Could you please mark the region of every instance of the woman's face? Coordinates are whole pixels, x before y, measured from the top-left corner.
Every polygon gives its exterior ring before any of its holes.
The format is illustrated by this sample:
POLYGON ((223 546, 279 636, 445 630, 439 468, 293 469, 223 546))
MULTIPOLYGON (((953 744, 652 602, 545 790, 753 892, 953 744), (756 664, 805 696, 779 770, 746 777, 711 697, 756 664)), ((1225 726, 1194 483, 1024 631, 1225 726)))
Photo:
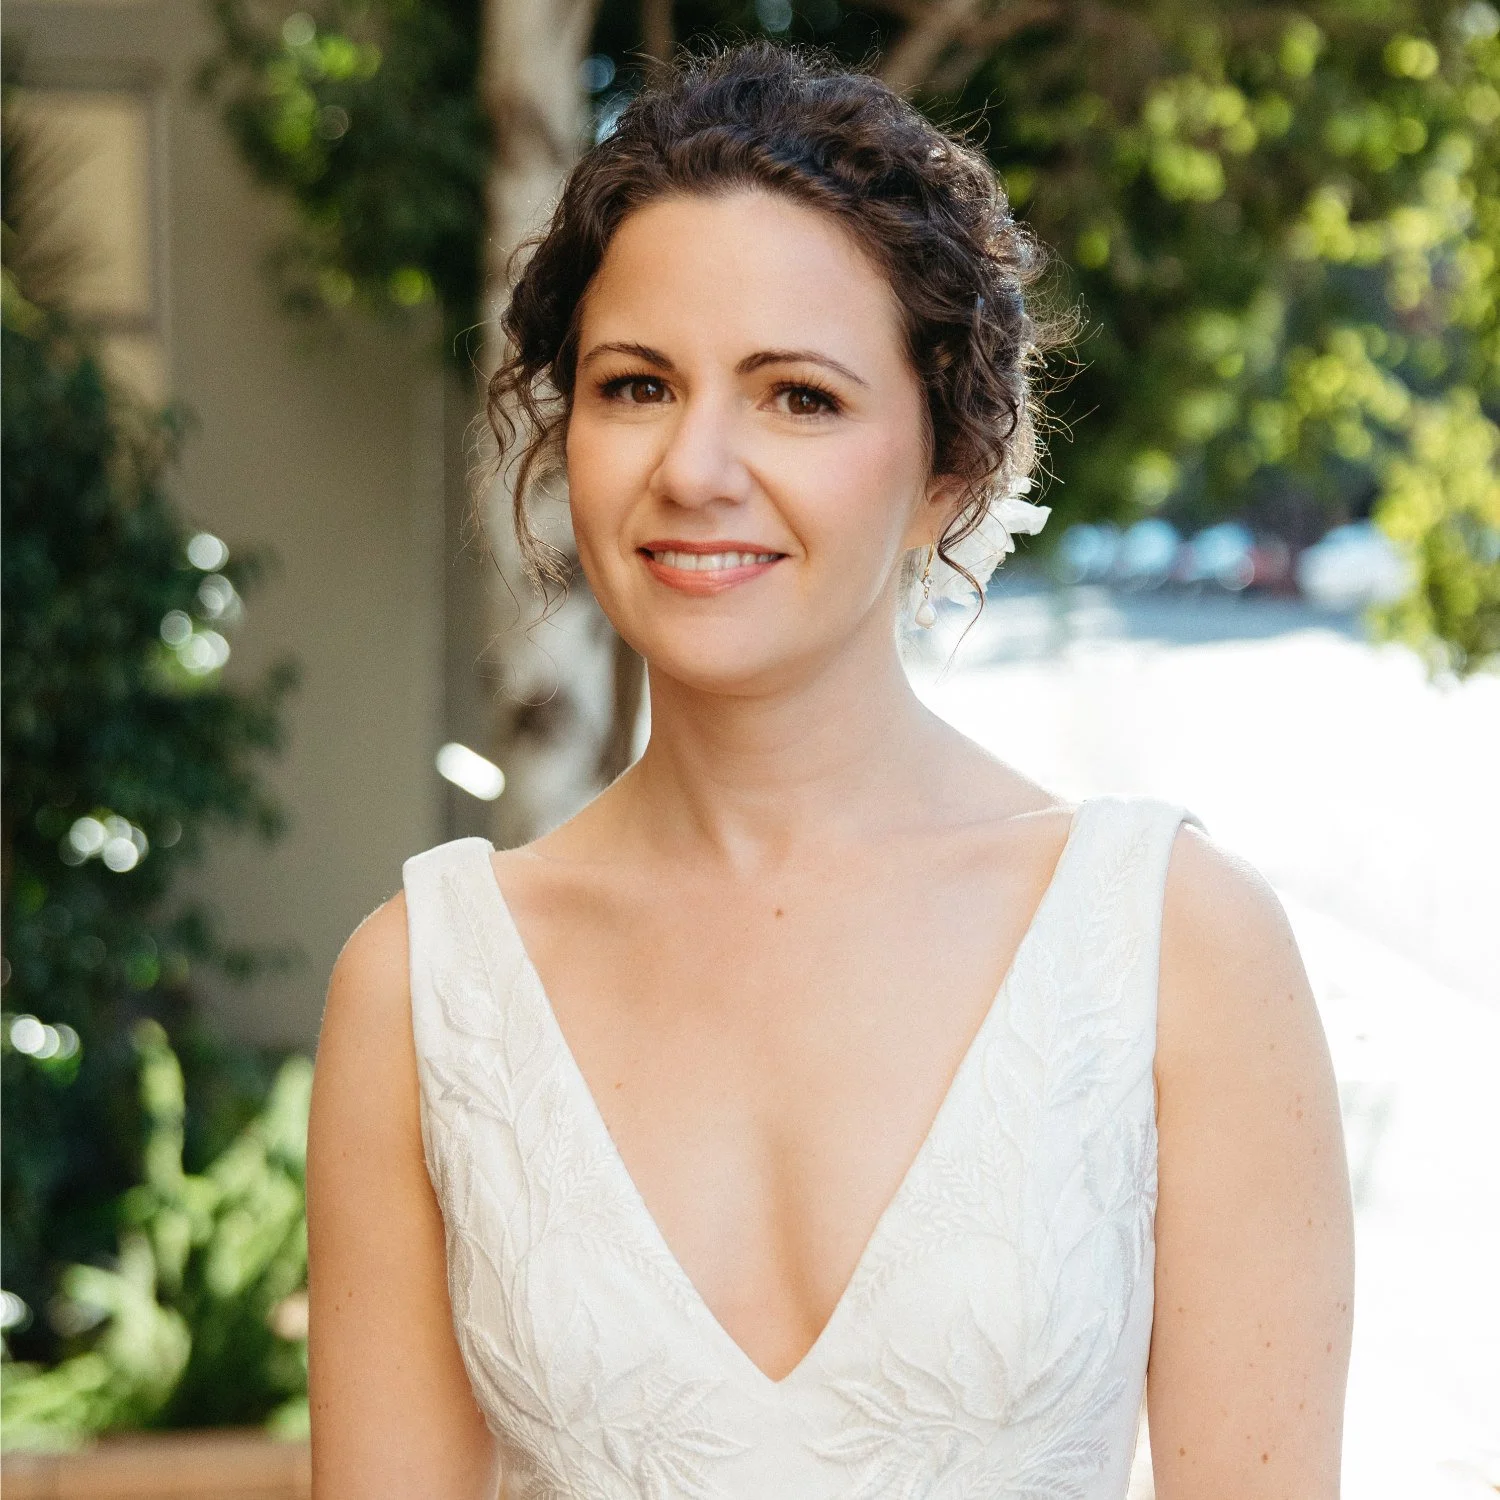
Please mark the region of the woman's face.
POLYGON ((897 306, 888 282, 836 220, 777 196, 748 191, 725 196, 671 198, 642 208, 620 225, 584 301, 566 455, 572 514, 581 562, 596 597, 618 630, 658 670, 697 687, 750 691, 802 673, 872 631, 889 641, 902 553, 935 538, 950 515, 947 489, 929 478, 923 391, 905 353, 897 306))

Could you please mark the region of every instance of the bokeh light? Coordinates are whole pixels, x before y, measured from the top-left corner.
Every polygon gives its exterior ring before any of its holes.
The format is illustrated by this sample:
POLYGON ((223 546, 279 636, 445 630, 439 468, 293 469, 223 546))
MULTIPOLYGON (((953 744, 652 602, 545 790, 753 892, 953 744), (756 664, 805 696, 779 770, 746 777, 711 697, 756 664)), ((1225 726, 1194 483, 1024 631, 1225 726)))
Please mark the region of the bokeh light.
POLYGON ((440 749, 436 758, 437 769, 444 778, 480 800, 493 801, 504 791, 505 779, 503 771, 491 761, 464 745, 451 741, 440 749))
POLYGON ((207 532, 199 532, 190 539, 186 548, 188 559, 193 566, 205 572, 211 573, 221 569, 228 560, 229 552, 226 544, 219 537, 207 532))

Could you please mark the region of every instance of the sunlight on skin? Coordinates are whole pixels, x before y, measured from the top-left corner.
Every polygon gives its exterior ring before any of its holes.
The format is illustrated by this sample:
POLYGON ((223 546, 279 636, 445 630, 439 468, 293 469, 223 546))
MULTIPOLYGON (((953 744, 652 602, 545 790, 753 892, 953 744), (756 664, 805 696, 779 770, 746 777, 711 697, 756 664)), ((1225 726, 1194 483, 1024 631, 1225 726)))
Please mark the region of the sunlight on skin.
POLYGON ((572 512, 584 572, 610 619, 661 675, 726 691, 761 692, 824 660, 832 649, 890 650, 897 570, 904 550, 927 543, 949 514, 941 485, 928 480, 925 450, 911 439, 925 424, 924 396, 907 357, 890 286, 849 235, 821 213, 757 192, 713 198, 671 198, 629 217, 614 239, 583 306, 578 379, 566 444, 572 512), (712 600, 676 594, 652 577, 637 549, 662 539, 738 543, 783 556, 760 576, 712 600), (846 641, 851 618, 861 622, 854 642, 846 641))

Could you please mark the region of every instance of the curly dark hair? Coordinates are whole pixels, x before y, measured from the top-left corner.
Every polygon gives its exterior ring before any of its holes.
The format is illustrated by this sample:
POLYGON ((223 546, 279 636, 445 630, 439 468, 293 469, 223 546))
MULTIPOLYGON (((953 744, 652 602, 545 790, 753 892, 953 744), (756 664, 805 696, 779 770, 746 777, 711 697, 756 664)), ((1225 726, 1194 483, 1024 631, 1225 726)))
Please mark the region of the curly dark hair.
POLYGON ((808 54, 761 41, 686 60, 662 72, 621 114, 613 132, 589 150, 572 170, 548 228, 517 253, 528 256, 502 320, 509 352, 488 382, 486 412, 502 465, 514 460, 514 522, 522 559, 539 584, 566 581, 562 557, 535 534, 528 519, 527 496, 537 475, 558 466, 574 389, 580 305, 616 230, 629 214, 660 198, 759 188, 832 214, 887 276, 903 314, 909 358, 925 389, 931 472, 954 478, 961 485, 961 505, 938 546, 940 557, 979 526, 996 485, 1027 475, 1037 458, 1037 432, 1033 372, 1060 332, 1035 316, 1023 294, 1044 269, 1045 253, 1013 216, 991 164, 973 145, 940 129, 882 82, 808 54), (518 415, 527 431, 518 447, 518 415))

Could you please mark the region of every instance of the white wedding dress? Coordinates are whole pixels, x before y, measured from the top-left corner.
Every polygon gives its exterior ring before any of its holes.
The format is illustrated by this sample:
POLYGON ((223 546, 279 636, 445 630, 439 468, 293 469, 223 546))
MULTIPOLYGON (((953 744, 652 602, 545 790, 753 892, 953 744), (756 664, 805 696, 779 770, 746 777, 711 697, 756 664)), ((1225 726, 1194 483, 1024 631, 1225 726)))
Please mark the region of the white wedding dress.
POLYGON ((767 1378, 715 1320, 664 1240, 612 1142, 504 904, 483 839, 460 839, 410 859, 404 868, 424 1149, 445 1222, 454 1328, 479 1406, 501 1446, 507 1500, 877 1500, 1122 1499, 1132 1464, 1152 1320, 1156 1149, 1153 1066, 1162 890, 1170 850, 1184 808, 1146 798, 1098 797, 1080 804, 1053 879, 916 1155, 815 1346, 783 1380, 767 1378))

